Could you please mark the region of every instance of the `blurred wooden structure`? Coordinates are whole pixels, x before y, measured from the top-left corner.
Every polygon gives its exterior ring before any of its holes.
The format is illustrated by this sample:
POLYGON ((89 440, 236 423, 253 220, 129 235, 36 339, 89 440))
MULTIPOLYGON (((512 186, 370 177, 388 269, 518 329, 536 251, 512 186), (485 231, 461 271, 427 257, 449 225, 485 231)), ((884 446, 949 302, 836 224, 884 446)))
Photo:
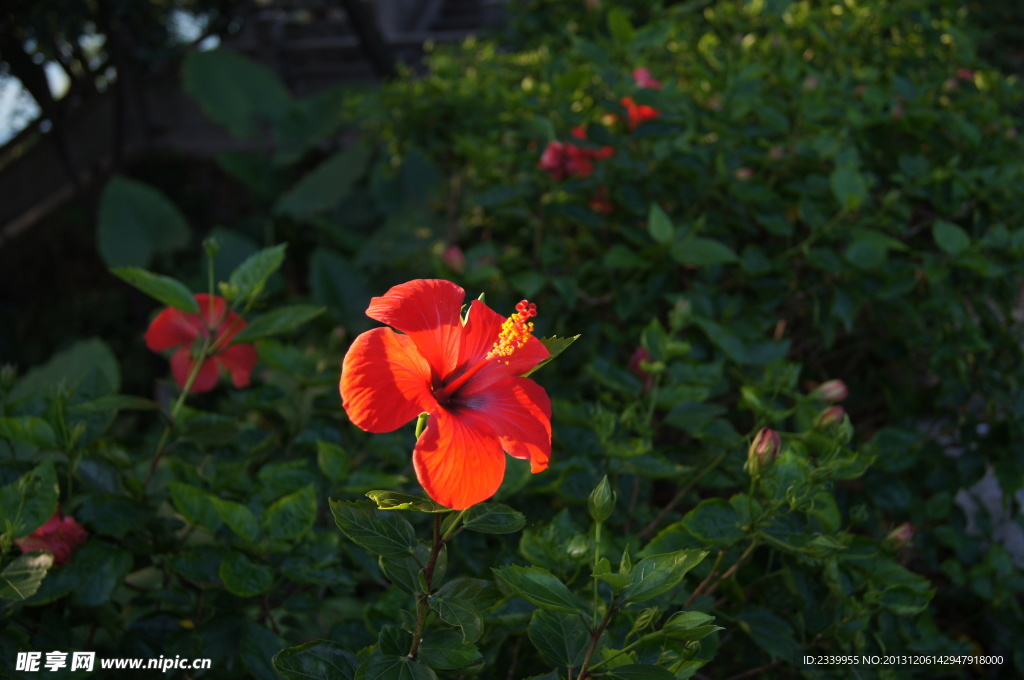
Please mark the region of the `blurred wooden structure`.
MULTIPOLYGON (((226 150, 258 147, 266 142, 237 140, 207 118, 181 87, 176 69, 162 74, 118 73, 118 85, 103 93, 84 96, 70 94, 61 101, 63 117, 57 129, 51 121, 37 121, 0 148, 0 246, 79 192, 97 192, 110 173, 143 153, 170 151, 209 157, 226 150)), ((415 66, 420 62, 424 41, 451 42, 502 24, 504 0, 274 0, 249 4, 236 21, 239 30, 222 38, 221 45, 248 55, 272 69, 291 92, 302 97, 343 82, 379 80, 380 68, 374 61, 372 42, 386 51, 385 57, 415 66), (370 22, 369 34, 344 7, 352 4, 370 22)))

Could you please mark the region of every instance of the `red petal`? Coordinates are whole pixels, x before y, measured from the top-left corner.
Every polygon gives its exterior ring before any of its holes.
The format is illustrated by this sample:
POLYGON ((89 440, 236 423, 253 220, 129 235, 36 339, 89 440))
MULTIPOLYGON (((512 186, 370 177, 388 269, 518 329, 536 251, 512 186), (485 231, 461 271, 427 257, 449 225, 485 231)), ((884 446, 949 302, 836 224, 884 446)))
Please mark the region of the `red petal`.
POLYGON ((481 390, 476 381, 472 380, 458 392, 460 401, 469 405, 467 410, 480 416, 499 437, 503 449, 515 457, 530 460, 533 473, 547 469, 551 450, 551 403, 546 391, 533 381, 526 378, 513 377, 492 384, 481 390))
POLYGON ((400 335, 386 328, 377 328, 359 335, 354 341, 344 359, 340 383, 340 391, 344 407, 351 421, 361 429, 378 433, 394 431, 423 412, 428 412, 437 407, 431 392, 431 369, 410 336, 400 335))
POLYGON ((222 351, 215 354, 213 358, 219 365, 224 367, 231 375, 233 385, 237 388, 242 388, 248 386, 250 382, 250 376, 258 360, 257 350, 252 344, 237 344, 228 347, 222 351))
POLYGON ((443 505, 459 511, 490 498, 498 489, 504 476, 505 460, 499 440, 480 414, 473 411, 452 412, 438 407, 431 415, 428 425, 416 444, 413 460, 419 482, 431 498, 443 505))
POLYGON ((152 351, 158 352, 194 342, 199 336, 202 330, 202 325, 198 316, 194 314, 189 314, 174 308, 168 307, 160 312, 152 321, 144 336, 147 347, 152 351))
POLYGON ((218 328, 224 320, 227 304, 225 300, 219 296, 212 296, 208 294, 196 294, 195 298, 200 310, 200 315, 207 328, 212 329, 218 328))
POLYGON ((409 336, 438 378, 444 378, 454 370, 457 362, 460 338, 463 331, 460 312, 465 295, 465 290, 450 281, 435 279, 418 279, 391 288, 384 296, 372 298, 366 313, 369 317, 386 324, 409 336))
MULTIPOLYGON (((193 361, 190 350, 186 348, 181 348, 172 355, 170 361, 173 375, 177 383, 184 389, 193 365, 193 361)), ((190 389, 190 393, 201 393, 210 391, 216 386, 218 378, 218 367, 214 361, 207 360, 202 365, 197 376, 190 389)))

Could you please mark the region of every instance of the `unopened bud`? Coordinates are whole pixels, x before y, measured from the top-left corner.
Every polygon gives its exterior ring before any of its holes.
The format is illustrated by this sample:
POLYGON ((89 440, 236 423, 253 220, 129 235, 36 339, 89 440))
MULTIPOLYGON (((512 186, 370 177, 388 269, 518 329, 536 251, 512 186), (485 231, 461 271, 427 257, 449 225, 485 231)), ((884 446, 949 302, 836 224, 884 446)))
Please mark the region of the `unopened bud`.
POLYGON ((466 267, 466 259, 462 250, 457 246, 451 246, 443 251, 441 258, 444 264, 455 273, 462 274, 466 267))
POLYGON ((777 432, 769 428, 762 428, 754 438, 748 450, 748 455, 745 467, 746 471, 753 477, 759 476, 763 471, 768 469, 772 463, 778 456, 781 449, 781 438, 777 432))
POLYGON ((216 237, 211 236, 203 240, 202 245, 205 253, 208 258, 213 259, 220 252, 220 244, 216 237))
POLYGON ((905 522, 892 530, 886 537, 883 544, 887 549, 896 552, 901 550, 908 546, 912 541, 914 536, 915 530, 912 524, 905 522))
POLYGON ((813 397, 829 403, 836 403, 845 400, 848 395, 848 389, 845 383, 841 380, 833 379, 820 384, 812 393, 813 397))
POLYGON ((829 428, 838 426, 842 424, 846 416, 845 410, 840 406, 833 406, 824 410, 819 416, 817 422, 817 426, 823 428, 829 428))
POLYGON ((611 515, 614 509, 616 498, 615 492, 611 488, 606 475, 598 485, 591 493, 588 498, 588 505, 590 514, 594 521, 601 523, 607 520, 611 515))

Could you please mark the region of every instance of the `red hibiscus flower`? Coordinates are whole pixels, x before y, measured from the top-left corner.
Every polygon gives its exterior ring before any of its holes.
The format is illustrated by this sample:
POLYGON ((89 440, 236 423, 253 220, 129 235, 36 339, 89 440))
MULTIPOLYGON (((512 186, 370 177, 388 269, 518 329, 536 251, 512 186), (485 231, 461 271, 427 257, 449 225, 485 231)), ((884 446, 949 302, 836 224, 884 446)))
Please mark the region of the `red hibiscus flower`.
POLYGON ((15 539, 14 542, 24 554, 34 551, 41 550, 51 553, 54 559, 53 566, 61 566, 68 563, 73 553, 88 537, 88 532, 71 517, 63 517, 59 508, 50 519, 32 533, 24 537, 15 539))
POLYGON ((191 387, 191 392, 200 393, 212 390, 217 384, 220 367, 229 372, 234 386, 239 388, 247 386, 257 361, 257 352, 251 344, 230 345, 231 340, 247 324, 235 313, 228 310, 226 301, 222 297, 198 293, 195 297, 200 309, 200 314, 189 313, 170 307, 163 310, 153 320, 144 336, 148 348, 155 352, 177 348, 170 360, 173 375, 177 383, 184 388, 195 363, 197 355, 207 338, 212 338, 212 354, 204 360, 191 387))
MULTIPOLYGON (((614 148, 607 146, 596 149, 583 147, 570 143, 565 143, 554 141, 548 144, 544 151, 538 164, 539 168, 548 172, 555 181, 561 181, 570 175, 583 178, 588 177, 593 173, 595 160, 603 160, 614 154, 614 148)), ((578 126, 571 131, 572 136, 582 140, 587 140, 584 126, 578 126)))
POLYGON ((600 185, 591 196, 589 203, 591 210, 600 214, 609 215, 614 211, 614 207, 609 198, 608 186, 604 185, 600 185))
POLYGON ((637 87, 643 88, 662 89, 662 83, 652 77, 650 71, 646 68, 636 68, 632 74, 637 87))
POLYGON ((631 97, 625 97, 620 100, 621 105, 626 108, 628 116, 630 130, 635 130, 639 125, 659 117, 660 112, 648 105, 638 105, 633 101, 631 97))
POLYGON ((340 387, 344 407, 352 423, 364 430, 377 433, 391 432, 425 412, 431 416, 415 446, 412 459, 419 482, 435 502, 460 511, 488 498, 498 490, 505 471, 504 451, 517 458, 529 460, 534 473, 547 469, 551 448, 550 399, 537 383, 521 376, 550 355, 542 343, 531 335, 536 306, 524 301, 517 305, 518 312, 506 320, 477 299, 471 302, 465 321, 460 316, 465 290, 446 280, 416 280, 391 288, 384 296, 372 298, 366 315, 401 332, 381 327, 357 336, 344 359, 340 387))

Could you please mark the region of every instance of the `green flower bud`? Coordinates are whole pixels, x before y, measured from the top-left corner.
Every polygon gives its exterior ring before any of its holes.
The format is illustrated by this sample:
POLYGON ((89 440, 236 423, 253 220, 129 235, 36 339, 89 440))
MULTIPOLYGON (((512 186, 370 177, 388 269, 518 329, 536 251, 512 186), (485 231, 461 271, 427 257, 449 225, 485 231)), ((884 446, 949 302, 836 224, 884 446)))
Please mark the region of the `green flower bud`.
POLYGON ((616 494, 611 488, 606 475, 590 495, 588 499, 589 512, 594 521, 602 523, 610 517, 614 509, 616 498, 616 494))

